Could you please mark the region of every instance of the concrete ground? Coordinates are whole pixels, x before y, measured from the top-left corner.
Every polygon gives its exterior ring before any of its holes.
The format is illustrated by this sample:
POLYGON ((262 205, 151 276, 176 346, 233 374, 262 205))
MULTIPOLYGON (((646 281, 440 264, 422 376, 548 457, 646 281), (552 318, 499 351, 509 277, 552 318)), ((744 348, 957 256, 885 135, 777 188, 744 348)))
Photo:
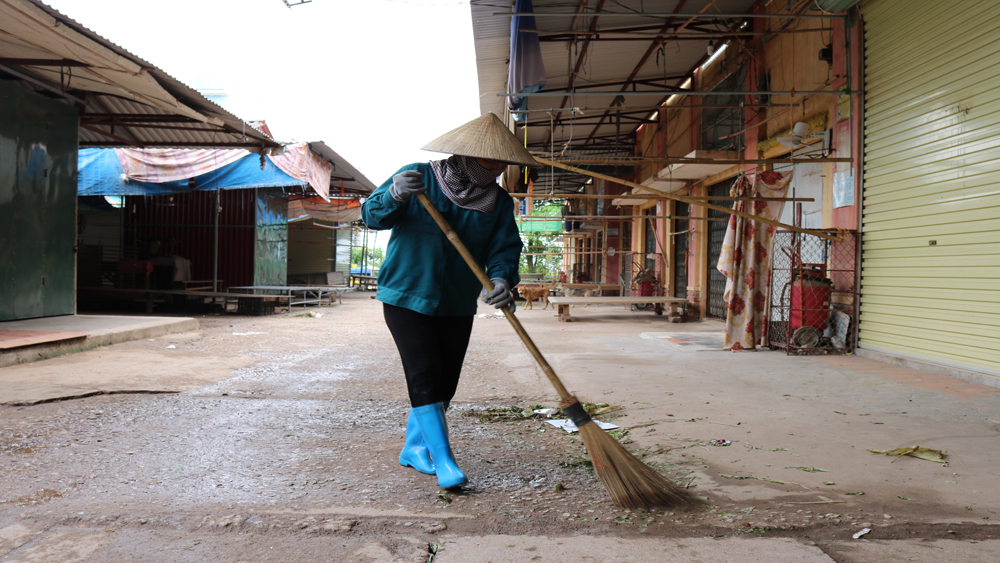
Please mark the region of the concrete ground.
POLYGON ((557 397, 505 320, 481 307, 449 424, 457 458, 472 480, 463 491, 440 491, 433 479, 397 465, 408 405, 398 357, 372 295, 357 291, 316 317, 287 315, 268 317, 208 316, 196 332, 162 336, 0 370, 0 389, 34 380, 54 388, 101 372, 124 391, 152 386, 172 393, 103 395, 33 404, 0 405, 0 561, 378 561, 493 562, 574 559, 582 561, 795 562, 999 561, 998 533, 1000 390, 856 357, 787 357, 777 352, 738 353, 712 351, 721 322, 672 323, 648 313, 606 307, 573 309, 580 322, 561 323, 539 306, 518 316, 567 386, 585 401, 621 408, 600 418, 623 427, 614 433, 635 455, 707 502, 705 509, 628 511, 611 506, 577 437, 521 412, 527 407, 554 405, 557 397), (867 452, 915 445, 946 450, 948 464, 867 452))
POLYGON ((196 319, 184 317, 122 316, 108 315, 65 315, 60 316, 0 322, 0 330, 57 332, 86 334, 86 338, 0 351, 0 367, 4 367, 46 359, 66 354, 75 353, 107 345, 160 336, 167 334, 191 331, 199 328, 196 319))

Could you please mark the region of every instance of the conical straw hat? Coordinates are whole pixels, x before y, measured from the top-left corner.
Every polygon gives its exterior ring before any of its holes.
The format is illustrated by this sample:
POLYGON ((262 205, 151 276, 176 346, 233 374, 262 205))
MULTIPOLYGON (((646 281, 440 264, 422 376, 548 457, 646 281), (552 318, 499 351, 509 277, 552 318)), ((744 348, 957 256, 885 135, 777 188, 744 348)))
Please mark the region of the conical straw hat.
POLYGON ((494 113, 487 113, 441 136, 421 148, 424 150, 482 158, 526 166, 540 166, 527 150, 494 113))

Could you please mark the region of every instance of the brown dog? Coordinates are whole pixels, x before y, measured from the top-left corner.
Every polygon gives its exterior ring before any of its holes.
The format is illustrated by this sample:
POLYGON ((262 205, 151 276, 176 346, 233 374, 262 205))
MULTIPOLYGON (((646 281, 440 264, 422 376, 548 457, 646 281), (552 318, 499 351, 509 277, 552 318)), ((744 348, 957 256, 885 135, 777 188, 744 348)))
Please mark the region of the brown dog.
POLYGON ((545 305, 544 305, 543 310, 547 308, 550 304, 548 300, 551 288, 549 287, 534 287, 530 288, 526 287, 518 287, 519 292, 526 302, 525 309, 532 309, 533 307, 532 302, 536 299, 541 298, 545 305))

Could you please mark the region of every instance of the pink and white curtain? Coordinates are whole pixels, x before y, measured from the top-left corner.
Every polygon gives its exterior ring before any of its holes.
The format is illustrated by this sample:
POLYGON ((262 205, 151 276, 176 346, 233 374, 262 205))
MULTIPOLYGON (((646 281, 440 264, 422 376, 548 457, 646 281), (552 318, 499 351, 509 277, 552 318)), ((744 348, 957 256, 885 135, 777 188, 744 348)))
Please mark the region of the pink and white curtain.
POLYGON ((243 149, 143 149, 117 148, 115 151, 126 177, 133 180, 154 183, 172 182, 200 176, 242 159, 251 152, 243 149))
POLYGON ((312 189, 325 200, 329 199, 329 194, 332 169, 332 164, 313 153, 308 143, 300 143, 284 147, 280 155, 268 157, 281 171, 296 179, 308 182, 312 189))
MULTIPOLYGON (((770 283, 771 244, 775 230, 774 226, 731 215, 717 269, 728 278, 723 298, 727 304, 725 347, 734 350, 754 350, 757 344, 761 342, 764 330, 768 290, 770 283)), ((731 190, 731 195, 737 197, 751 197, 784 198, 793 174, 767 171, 739 177, 731 190)), ((734 209, 776 221, 781 216, 784 201, 752 201, 740 200, 735 203, 734 209)))

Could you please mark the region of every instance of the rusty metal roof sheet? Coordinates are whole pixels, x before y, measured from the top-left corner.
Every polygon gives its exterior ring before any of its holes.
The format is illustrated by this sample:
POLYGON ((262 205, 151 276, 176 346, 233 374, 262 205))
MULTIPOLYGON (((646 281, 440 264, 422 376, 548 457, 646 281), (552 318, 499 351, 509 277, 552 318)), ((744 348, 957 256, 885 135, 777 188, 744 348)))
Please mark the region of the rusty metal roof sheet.
POLYGON ((279 147, 278 143, 155 66, 118 46, 38 0, 0 0, 0 78, 18 80, 30 88, 75 102, 81 109, 80 147, 237 147, 260 150, 279 147))

